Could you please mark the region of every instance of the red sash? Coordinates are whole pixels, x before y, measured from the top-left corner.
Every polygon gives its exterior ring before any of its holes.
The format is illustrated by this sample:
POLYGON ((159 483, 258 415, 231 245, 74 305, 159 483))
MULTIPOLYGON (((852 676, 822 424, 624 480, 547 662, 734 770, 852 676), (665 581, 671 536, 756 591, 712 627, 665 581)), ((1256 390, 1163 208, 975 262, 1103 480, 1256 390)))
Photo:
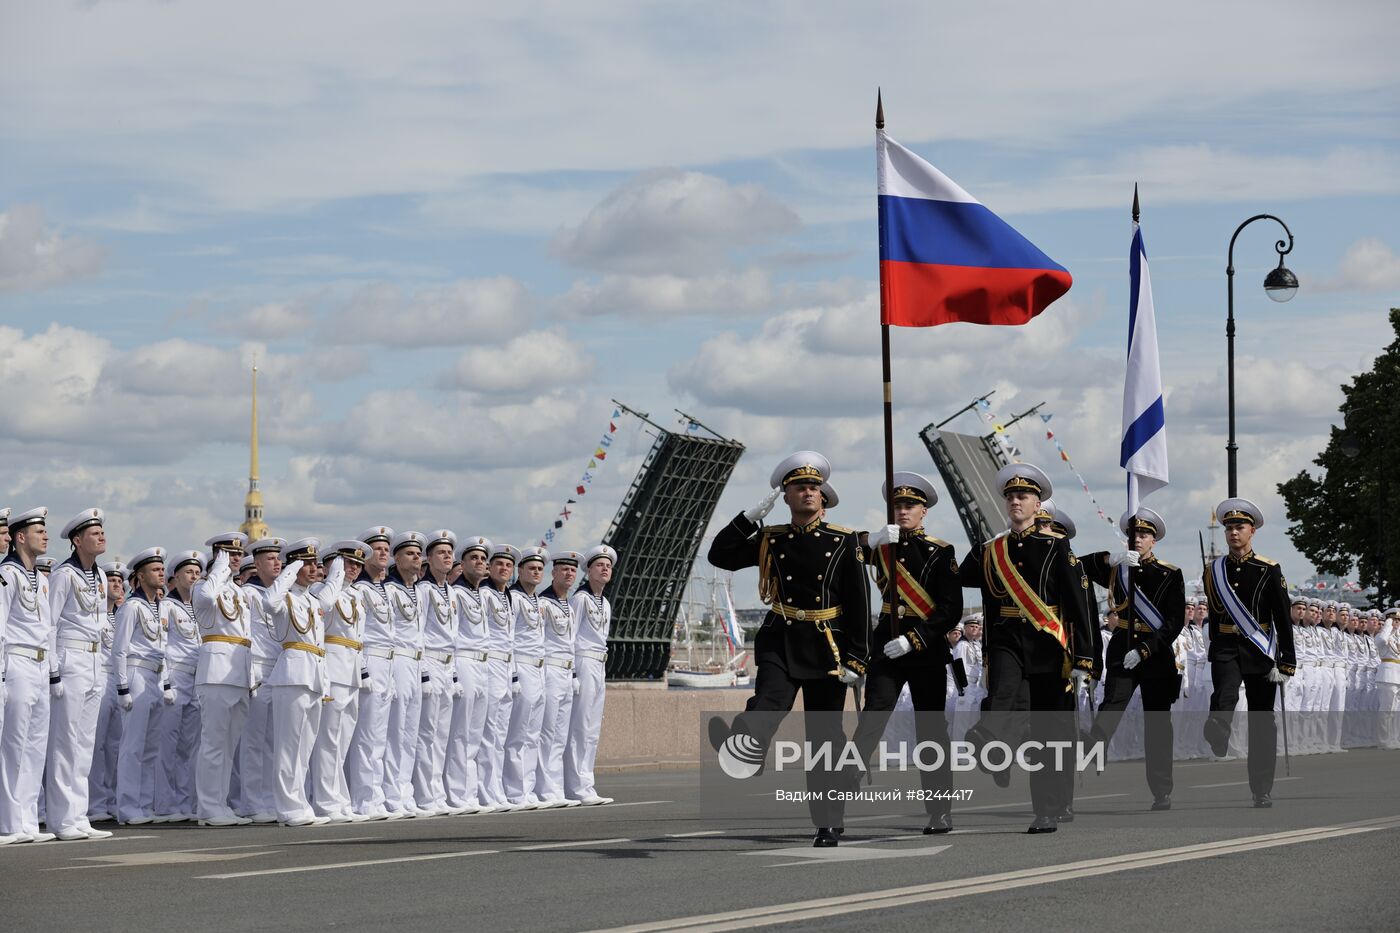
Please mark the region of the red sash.
POLYGON ((1004 535, 989 543, 987 547, 993 567, 1002 581, 1009 595, 1023 615, 1040 631, 1054 637, 1063 649, 1068 652, 1068 635, 1062 622, 1055 613, 1026 582, 1017 570, 1009 552, 1009 535, 1004 535))

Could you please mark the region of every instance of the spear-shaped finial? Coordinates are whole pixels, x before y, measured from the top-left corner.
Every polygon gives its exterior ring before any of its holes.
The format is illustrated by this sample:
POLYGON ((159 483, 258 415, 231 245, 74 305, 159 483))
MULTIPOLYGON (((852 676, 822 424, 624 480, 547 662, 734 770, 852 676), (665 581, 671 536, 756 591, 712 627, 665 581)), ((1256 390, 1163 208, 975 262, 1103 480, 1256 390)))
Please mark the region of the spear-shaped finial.
POLYGON ((1134 189, 1134 193, 1132 209, 1132 219, 1134 223, 1139 223, 1140 211, 1138 193, 1138 186, 1135 182, 1134 189))
POLYGON ((876 119, 875 124, 877 129, 883 129, 885 125, 881 91, 877 86, 877 102, 876 119))

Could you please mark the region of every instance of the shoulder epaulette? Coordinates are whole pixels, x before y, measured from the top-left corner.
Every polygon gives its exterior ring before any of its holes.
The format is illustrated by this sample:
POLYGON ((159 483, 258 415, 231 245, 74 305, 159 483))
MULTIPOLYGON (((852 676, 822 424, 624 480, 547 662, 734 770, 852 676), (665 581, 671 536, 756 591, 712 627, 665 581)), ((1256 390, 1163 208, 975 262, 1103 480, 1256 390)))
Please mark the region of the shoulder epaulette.
POLYGON ((950 543, 944 540, 931 536, 925 535, 925 539, 936 546, 943 547, 953 547, 950 543))
POLYGON ((1161 567, 1169 572, 1179 571, 1179 568, 1159 559, 1155 562, 1161 567))
POLYGON ((1267 557, 1257 554, 1253 555, 1253 558, 1268 566, 1278 566, 1278 562, 1267 557))
POLYGON ((781 524, 779 525, 766 525, 761 529, 762 533, 769 534, 776 534, 788 531, 791 525, 787 524, 781 524))
POLYGON ((828 530, 834 532, 842 534, 854 534, 856 530, 848 527, 831 524, 828 523, 826 526, 828 530))
POLYGON ((1034 534, 1056 539, 1062 539, 1066 536, 1052 530, 1046 529, 1046 530, 1034 532, 1036 533, 1034 534))

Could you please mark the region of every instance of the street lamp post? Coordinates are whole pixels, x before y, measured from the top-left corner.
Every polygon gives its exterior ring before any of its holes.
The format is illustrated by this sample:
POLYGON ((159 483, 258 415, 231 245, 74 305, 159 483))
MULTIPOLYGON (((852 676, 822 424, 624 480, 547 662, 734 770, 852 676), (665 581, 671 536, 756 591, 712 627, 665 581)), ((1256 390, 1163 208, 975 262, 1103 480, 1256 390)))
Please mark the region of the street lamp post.
POLYGON ((1233 251, 1236 240, 1245 227, 1256 221, 1266 219, 1278 222, 1288 236, 1287 241, 1278 240, 1274 246, 1279 256, 1278 266, 1268 274, 1264 282, 1265 293, 1273 300, 1280 303, 1290 300, 1298 290, 1298 281, 1295 275, 1284 266, 1283 259, 1293 248, 1293 234, 1282 220, 1271 214, 1258 214, 1241 223, 1230 239, 1227 262, 1227 329, 1228 430, 1229 434, 1227 449, 1228 475, 1228 493, 1231 498, 1238 496, 1237 479, 1237 452, 1235 418, 1234 343, 1235 331, 1233 289, 1234 270, 1233 251))

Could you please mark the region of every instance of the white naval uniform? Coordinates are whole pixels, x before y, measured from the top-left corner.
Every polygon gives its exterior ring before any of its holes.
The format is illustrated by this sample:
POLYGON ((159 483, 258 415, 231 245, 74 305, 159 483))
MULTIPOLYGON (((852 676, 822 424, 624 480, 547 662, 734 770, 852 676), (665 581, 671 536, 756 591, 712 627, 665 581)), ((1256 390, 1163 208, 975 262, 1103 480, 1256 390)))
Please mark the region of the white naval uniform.
POLYGON ((101 683, 101 697, 95 728, 94 748, 88 783, 89 789, 88 817, 101 816, 110 820, 115 810, 115 788, 116 766, 122 726, 122 714, 117 704, 116 679, 113 671, 111 654, 115 635, 115 611, 104 613, 104 620, 99 632, 101 683))
POLYGON ((58 658, 56 654, 56 628, 52 621, 48 576, 26 569, 13 551, 0 565, 6 585, 0 592, 0 643, 3 647, 4 681, 7 691, 0 728, 0 835, 39 833, 38 803, 48 739, 51 678, 58 675, 58 658))
POLYGON ((481 805, 477 759, 481 746, 488 707, 489 670, 487 656, 489 646, 485 605, 487 585, 485 579, 480 587, 472 587, 462 579, 451 588, 457 617, 454 662, 462 694, 453 701, 445 765, 445 786, 449 807, 474 809, 481 805))
POLYGON ((175 702, 159 711, 157 727, 159 768, 156 779, 154 803, 157 815, 189 817, 195 813, 194 792, 195 757, 198 749, 200 732, 200 711, 195 685, 200 645, 199 632, 193 604, 183 602, 175 590, 161 602, 161 608, 166 636, 165 653, 165 680, 175 694, 175 702))
POLYGON ((361 578, 354 585, 362 613, 362 655, 365 673, 369 674, 370 688, 362 693, 346 768, 354 811, 364 815, 387 814, 386 800, 394 786, 394 773, 388 752, 388 734, 390 718, 395 711, 394 678, 394 630, 385 584, 361 578))
MULTIPOLYGON (((279 655, 264 685, 271 695, 274 770, 273 793, 276 816, 283 823, 314 818, 306 790, 310 760, 320 721, 322 701, 328 685, 324 656, 324 633, 319 601, 302 586, 294 583, 279 603, 271 606, 274 633, 279 645, 279 655)), ((283 573, 293 573, 303 564, 294 560, 283 573)))
POLYGON ((87 817, 89 798, 89 778, 96 739, 97 721, 107 678, 102 669, 102 630, 106 615, 105 573, 95 567, 87 571, 80 566, 76 552, 50 574, 49 580, 51 613, 54 620, 59 667, 64 696, 51 702, 45 782, 45 812, 48 831, 62 835, 90 828, 87 817))
POLYGON ((139 819, 146 821, 155 816, 154 792, 159 736, 156 728, 163 701, 163 666, 165 635, 158 603, 149 599, 140 588, 126 600, 118 611, 113 651, 113 666, 117 678, 119 695, 130 694, 133 706, 123 713, 123 733, 119 747, 117 773, 117 819, 124 824, 139 819))
POLYGON ((1327 678, 1327 691, 1323 696, 1325 715, 1324 745, 1327 752, 1342 752, 1343 726, 1346 708, 1346 657, 1342 631, 1333 627, 1324 627, 1322 632, 1324 649, 1323 662, 1327 678))
MULTIPOLYGON (((952 658, 962 658, 967 679, 967 685, 962 696, 958 696, 954 684, 947 712, 951 739, 955 741, 962 740, 966 732, 980 717, 981 701, 986 695, 986 689, 983 683, 983 652, 981 643, 963 637, 953 649, 952 658)), ((951 682, 951 664, 948 674, 951 682)))
POLYGON ((447 584, 435 584, 430 577, 418 582, 417 591, 422 623, 423 650, 422 669, 427 678, 425 691, 421 695, 412 781, 414 801, 420 809, 445 813, 449 810, 444 778, 447 746, 452 716, 454 685, 457 679, 454 656, 457 624, 453 588, 447 584))
POLYGON ((1293 754, 1314 754, 1320 751, 1320 733, 1316 708, 1318 696, 1318 671, 1319 637, 1317 627, 1310 624, 1294 625, 1294 637, 1296 661, 1296 680, 1300 683, 1298 711, 1297 741, 1293 750, 1293 754))
POLYGON ((1400 622, 1393 618, 1388 618, 1373 638, 1378 654, 1378 666, 1376 675, 1378 706, 1378 744, 1380 748, 1393 749, 1400 748, 1400 622))
POLYGON ((197 815, 202 819, 229 819, 235 814, 229 804, 232 774, 248 711, 251 682, 251 613, 244 590, 232 581, 227 552, 218 551, 204 579, 196 583, 193 592, 193 603, 201 640, 195 678, 195 689, 200 705, 200 738, 196 772, 197 815))
POLYGON ((479 590, 484 596, 487 617, 488 663, 487 709, 478 761, 478 794, 483 805, 504 806, 507 802, 503 781, 506 743, 514 700, 512 681, 514 670, 514 612, 509 590, 498 590, 487 581, 479 590))
POLYGON ((574 699, 571 715, 569 738, 566 746, 564 779, 566 796, 570 799, 583 800, 598 797, 593 774, 604 711, 607 646, 611 617, 611 606, 606 596, 596 598, 586 584, 576 591, 571 599, 578 625, 575 643, 575 671, 579 680, 580 692, 574 699))
POLYGON ((540 596, 539 603, 543 618, 544 650, 544 705, 539 744, 535 794, 542 802, 563 804, 566 799, 563 782, 563 761, 573 703, 576 624, 574 611, 567 594, 558 597, 552 587, 547 587, 540 596))
POLYGON ((322 706, 320 723, 312 753, 310 769, 311 801, 316 814, 336 819, 350 816, 354 811, 345 769, 358 714, 361 681, 368 685, 368 673, 363 664, 364 616, 356 588, 343 586, 344 562, 336 559, 332 564, 327 580, 311 588, 322 608, 324 622, 328 700, 322 706))
POLYGON ((1362 701, 1366 714, 1363 719, 1362 734, 1363 744, 1368 747, 1379 747, 1379 695, 1378 680, 1380 663, 1378 650, 1373 636, 1358 632, 1364 652, 1361 671, 1362 687, 1362 701))
POLYGON ((395 705, 391 711, 386 738, 393 785, 385 791, 385 806, 389 811, 416 814, 413 791, 413 768, 415 760, 419 719, 423 696, 424 673, 422 663, 423 643, 422 620, 423 608, 419 604, 417 586, 406 585, 395 568, 391 568, 386 578, 386 586, 394 637, 393 684, 395 705))
POLYGON ((276 635, 275 606, 281 606, 296 576, 285 568, 271 586, 264 586, 256 573, 243 589, 251 610, 250 634, 252 645, 251 665, 252 675, 252 692, 239 753, 240 815, 269 823, 276 818, 276 802, 274 797, 275 765, 273 749, 272 692, 260 689, 270 676, 281 653, 281 644, 276 635))
POLYGON ((514 618, 515 632, 513 647, 513 662, 520 689, 512 704, 505 749, 503 785, 509 804, 536 804, 539 800, 535 791, 540 735, 544 713, 544 684, 543 671, 544 641, 542 612, 539 595, 526 593, 517 582, 509 591, 514 618))

